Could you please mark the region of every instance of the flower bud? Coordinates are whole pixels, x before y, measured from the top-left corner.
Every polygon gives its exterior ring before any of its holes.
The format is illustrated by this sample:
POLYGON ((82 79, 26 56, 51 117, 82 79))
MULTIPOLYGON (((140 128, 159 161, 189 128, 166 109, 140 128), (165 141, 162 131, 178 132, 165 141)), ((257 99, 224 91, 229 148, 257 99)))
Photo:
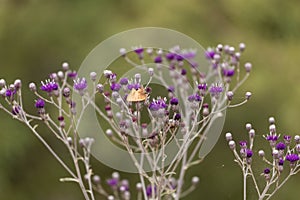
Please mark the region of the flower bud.
POLYGON ((265 152, 262 150, 260 150, 259 149, 258 154, 260 157, 264 157, 265 156, 265 152))
POLYGON ((31 82, 29 85, 29 89, 33 92, 36 92, 37 89, 35 83, 31 82))
POLYGON ((228 132, 229 133, 226 133, 225 137, 227 141, 231 141, 232 139, 232 134, 228 132))
POLYGON ((62 65, 62 69, 66 71, 69 69, 69 63, 67 62, 63 62, 62 65))
POLYGON ((91 72, 90 74, 90 78, 93 82, 94 81, 97 79, 97 73, 95 72, 91 72))
POLYGON ((0 79, 0 87, 4 87, 6 85, 6 81, 4 79, 0 79))
POLYGON ((247 123, 246 126, 246 130, 249 131, 252 129, 252 124, 251 123, 247 123))
POLYGON ((14 82, 14 87, 17 89, 21 88, 22 84, 20 79, 16 79, 14 82))
POLYGON ((252 94, 251 92, 246 92, 245 96, 246 100, 249 100, 252 94))
POLYGON ((121 56, 126 56, 126 49, 124 48, 120 48, 119 53, 120 51, 121 56))
POLYGON ((227 93, 227 97, 229 101, 231 101, 233 97, 234 93, 232 91, 228 91, 227 93))
POLYGON ((193 178, 192 176, 192 181, 191 181, 193 185, 194 185, 198 184, 200 180, 199 177, 195 176, 193 178))
POLYGON ((236 146, 235 143, 236 142, 232 140, 231 141, 230 140, 228 144, 229 144, 230 149, 234 150, 236 146))

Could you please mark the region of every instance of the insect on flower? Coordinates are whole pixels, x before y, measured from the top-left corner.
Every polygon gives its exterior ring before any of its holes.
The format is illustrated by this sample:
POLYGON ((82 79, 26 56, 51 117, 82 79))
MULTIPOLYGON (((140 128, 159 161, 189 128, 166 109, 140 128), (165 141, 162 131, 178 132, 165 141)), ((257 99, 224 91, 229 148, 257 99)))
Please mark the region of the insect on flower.
POLYGON ((147 93, 146 93, 144 88, 142 87, 136 90, 135 88, 132 88, 131 92, 128 94, 127 99, 128 102, 136 102, 143 101, 147 99, 147 93))

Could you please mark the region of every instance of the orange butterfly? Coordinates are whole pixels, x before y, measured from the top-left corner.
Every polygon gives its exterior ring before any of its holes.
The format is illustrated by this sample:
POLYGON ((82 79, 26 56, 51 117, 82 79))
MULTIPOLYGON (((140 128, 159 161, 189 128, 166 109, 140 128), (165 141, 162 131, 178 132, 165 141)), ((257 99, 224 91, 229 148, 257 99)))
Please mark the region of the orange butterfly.
POLYGON ((142 86, 141 89, 140 87, 137 91, 134 87, 128 95, 127 97, 127 101, 130 102, 136 102, 143 101, 147 99, 147 94, 142 86))

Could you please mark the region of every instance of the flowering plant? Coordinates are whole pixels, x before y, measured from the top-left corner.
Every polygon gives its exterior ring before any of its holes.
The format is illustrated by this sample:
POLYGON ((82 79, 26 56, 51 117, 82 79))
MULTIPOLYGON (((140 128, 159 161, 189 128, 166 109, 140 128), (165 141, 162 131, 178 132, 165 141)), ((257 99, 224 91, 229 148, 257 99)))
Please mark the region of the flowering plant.
MULTIPOLYGON (((249 100, 252 94, 248 91, 242 101, 233 105, 234 94, 249 76, 252 67, 250 63, 240 65, 240 58, 245 49, 245 45, 240 43, 238 50, 230 46, 221 44, 214 48, 208 48, 205 52, 205 56, 208 62, 208 71, 201 71, 199 65, 194 59, 197 52, 192 49, 182 49, 177 46, 167 50, 137 47, 128 52, 124 49, 120 49, 121 57, 134 68, 141 71, 131 76, 118 75, 113 69, 104 70, 102 75, 92 72, 89 77, 82 77, 75 71, 71 70, 66 62, 62 64, 62 70, 50 74, 48 79, 42 82, 39 87, 34 83, 29 83, 29 88, 36 96, 34 105, 37 110, 37 115, 28 113, 23 105, 22 84, 19 79, 12 84, 6 84, 5 79, 0 80, 0 94, 5 102, 0 103, 0 108, 15 119, 24 123, 68 172, 69 177, 59 179, 63 181, 72 181, 78 184, 86 200, 95 200, 95 191, 108 199, 132 199, 128 180, 121 179, 118 172, 113 173, 112 177, 102 182, 99 175, 94 174, 90 162, 91 156, 97 149, 98 134, 94 137, 79 134, 81 128, 89 126, 82 125, 82 121, 88 118, 86 111, 91 108, 98 114, 100 127, 105 127, 105 135, 115 145, 127 152, 139 177, 140 182, 136 184, 137 199, 179 199, 187 195, 196 188, 199 178, 194 176, 189 184, 184 180, 186 172, 190 167, 201 162, 212 148, 221 132, 225 114, 227 108, 241 105, 249 100), (72 159, 74 167, 68 166, 64 161, 39 133, 40 121, 44 124, 55 137, 65 145, 72 159), (104 189, 103 184, 108 185, 111 190, 104 189), (145 63, 148 59, 152 66, 145 63)), ((243 152, 244 157, 237 159, 243 167, 248 166, 249 159, 252 155, 252 147, 243 152)), ((294 154, 289 154, 291 160, 294 154)), ((90 132, 83 128, 84 132, 90 132)))
POLYGON ((268 141, 271 151, 271 155, 266 155, 265 150, 259 150, 258 154, 267 167, 263 169, 260 175, 264 177, 265 185, 261 189, 259 183, 258 185, 256 174, 252 171, 253 161, 253 149, 254 145, 255 131, 250 123, 246 123, 246 128, 248 132, 249 137, 249 141, 239 141, 240 151, 237 151, 235 141, 234 141, 231 133, 226 133, 226 138, 228 142, 229 146, 233 153, 235 158, 235 162, 237 162, 239 166, 242 170, 243 176, 244 199, 248 198, 247 197, 246 189, 247 187, 247 177, 251 177, 255 187, 259 200, 270 199, 287 181, 290 177, 296 174, 300 171, 299 157, 300 149, 300 136, 298 135, 295 136, 293 141, 291 135, 284 135, 282 141, 280 141, 280 134, 276 131, 275 120, 272 116, 269 119, 269 134, 263 136, 268 141), (284 163, 287 163, 288 166, 284 167, 284 163))

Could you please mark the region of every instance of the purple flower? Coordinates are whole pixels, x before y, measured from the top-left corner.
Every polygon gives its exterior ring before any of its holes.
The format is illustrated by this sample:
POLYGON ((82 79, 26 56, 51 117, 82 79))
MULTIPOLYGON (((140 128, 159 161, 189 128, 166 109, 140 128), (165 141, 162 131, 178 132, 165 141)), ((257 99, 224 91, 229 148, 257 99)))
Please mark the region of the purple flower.
POLYGON ((173 105, 178 105, 178 101, 179 102, 177 98, 173 97, 170 99, 170 104, 173 105))
POLYGON ((271 142, 277 141, 278 140, 278 136, 276 135, 267 135, 266 139, 271 142))
POLYGON ((119 91, 121 89, 121 85, 118 83, 112 83, 110 87, 112 91, 119 91))
POLYGON ((174 117, 175 120, 180 120, 181 118, 181 114, 180 113, 176 113, 174 117))
POLYGON ((156 196, 155 192, 156 194, 156 186, 153 186, 153 189, 151 185, 148 185, 146 188, 146 193, 148 197, 151 197, 152 195, 153 192, 156 196), (154 192, 153 190, 154 188, 154 192))
POLYGON ((280 158, 278 162, 279 163, 277 164, 282 166, 284 163, 284 159, 280 158))
POLYGON ((239 144, 241 148, 246 148, 247 146, 247 141, 240 141, 239 144))
POLYGON ((207 84, 205 83, 200 83, 202 84, 198 84, 198 89, 201 90, 206 91, 207 89, 207 84))
POLYGON ((112 178, 113 179, 109 179, 106 181, 109 186, 114 187, 118 185, 118 179, 112 178))
POLYGON ((155 63, 162 63, 162 57, 161 56, 157 56, 154 60, 155 63))
POLYGON ((42 87, 41 85, 40 89, 49 93, 53 91, 53 90, 57 90, 58 89, 58 85, 54 80, 50 81, 51 80, 46 80, 44 84, 44 82, 42 82, 42 87))
POLYGON ((21 109, 22 108, 18 105, 14 105, 12 108, 12 114, 14 115, 18 115, 20 113, 21 109))
POLYGON ((182 54, 185 59, 193 59, 196 55, 196 51, 192 50, 188 51, 183 52, 183 54, 182 54))
POLYGON ((222 85, 218 84, 214 84, 210 87, 209 91, 212 96, 217 96, 221 93, 223 92, 223 88, 222 85))
POLYGON ((6 98, 7 97, 10 97, 14 95, 16 92, 16 90, 7 89, 5 93, 6 98))
POLYGON ((223 75, 228 77, 232 77, 235 73, 235 69, 233 68, 227 69, 223 68, 222 72, 223 70, 223 75))
POLYGON ((179 61, 183 61, 184 59, 184 57, 183 56, 179 54, 175 54, 176 56, 176 60, 179 61))
POLYGON ((138 54, 142 54, 144 50, 142 47, 138 47, 140 48, 136 48, 135 47, 134 52, 138 54))
POLYGON ((250 149, 247 149, 246 151, 246 155, 248 158, 252 157, 253 153, 254 152, 250 149))
POLYGON ((152 100, 154 101, 150 103, 149 108, 151 111, 157 111, 161 109, 165 109, 167 106, 164 100, 162 99, 158 99, 156 100, 152 100))
POLYGON ((283 137, 286 144, 290 144, 291 138, 291 136, 289 135, 284 135, 284 137, 283 137))
POLYGON ((67 74, 69 78, 75 79, 77 76, 77 72, 75 71, 70 71, 72 72, 68 72, 68 74, 67 74))
POLYGON ((190 95, 189 97, 188 95, 188 101, 193 102, 195 100, 195 96, 194 95, 190 95))
POLYGON ((284 150, 286 147, 285 143, 281 142, 280 142, 276 145, 276 149, 279 150, 284 150))
POLYGON ((186 69, 182 69, 181 71, 181 75, 186 75, 187 73, 186 69))
POLYGON ((269 168, 265 168, 264 170, 264 174, 269 174, 271 172, 269 168))
POLYGON ((173 60, 175 56, 175 54, 173 53, 167 53, 165 57, 169 60, 173 60))
POLYGON ((172 94, 175 90, 175 87, 173 86, 169 86, 168 88, 168 92, 172 92, 172 94))
POLYGON ((39 108, 44 108, 45 104, 44 100, 40 99, 38 99, 37 101, 36 99, 35 107, 41 109, 39 108))
POLYGON ((140 84, 138 83, 134 83, 136 84, 128 84, 127 87, 128 90, 132 90, 133 88, 137 90, 140 88, 140 84))
POLYGON ((75 90, 82 91, 86 89, 87 87, 87 82, 85 78, 79 78, 75 81, 74 82, 74 88, 75 90))
POLYGON ((299 158, 298 154, 289 154, 286 156, 286 160, 291 161, 289 162, 293 163, 299 160, 299 158))
POLYGON ((209 48, 205 53, 206 58, 211 59, 213 59, 215 54, 215 51, 213 49, 209 48))
POLYGON ((121 85, 127 85, 128 83, 128 79, 126 78, 121 78, 120 81, 119 81, 121 85))

